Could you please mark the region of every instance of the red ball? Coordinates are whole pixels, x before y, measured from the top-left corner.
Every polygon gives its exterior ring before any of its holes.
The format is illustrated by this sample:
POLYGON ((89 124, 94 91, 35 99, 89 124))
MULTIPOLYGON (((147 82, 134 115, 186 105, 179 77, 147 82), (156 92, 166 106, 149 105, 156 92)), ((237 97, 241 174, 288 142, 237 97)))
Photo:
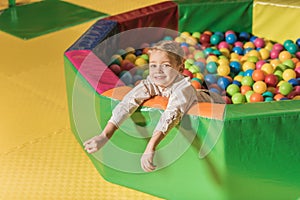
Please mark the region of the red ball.
POLYGON ((122 71, 120 66, 116 64, 113 64, 108 67, 117 75, 122 71))
POLYGON ((201 35, 199 39, 200 43, 205 44, 211 43, 210 42, 210 35, 209 35, 205 33, 201 34, 201 35))
POLYGON ((186 69, 184 69, 182 73, 182 74, 191 78, 192 80, 193 76, 193 73, 186 69))
POLYGON ((275 87, 277 85, 278 81, 278 77, 276 75, 272 74, 268 74, 265 76, 265 80, 264 80, 267 85, 268 86, 275 87))

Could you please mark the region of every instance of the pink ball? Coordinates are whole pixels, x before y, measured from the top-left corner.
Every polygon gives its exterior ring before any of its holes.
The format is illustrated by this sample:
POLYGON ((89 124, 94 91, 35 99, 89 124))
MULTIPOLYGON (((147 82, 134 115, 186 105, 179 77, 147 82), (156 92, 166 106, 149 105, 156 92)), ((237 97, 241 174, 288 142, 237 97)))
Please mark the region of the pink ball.
POLYGON ((272 50, 282 51, 284 48, 284 46, 283 45, 279 43, 275 43, 272 48, 272 50))
POLYGON ((256 69, 261 69, 261 68, 263 65, 264 64, 267 62, 264 60, 260 60, 256 62, 256 69))
POLYGON ((239 47, 243 48, 243 44, 244 46, 243 42, 239 41, 236 41, 234 44, 235 47, 239 47))
POLYGON ((278 57, 280 53, 280 51, 278 50, 271 50, 270 54, 270 58, 273 59, 279 58, 278 57))
POLYGON ((300 51, 299 51, 295 53, 295 55, 299 60, 300 58, 300 51))
POLYGON ((229 49, 230 47, 230 46, 227 42, 223 41, 222 41, 218 44, 218 48, 220 48, 218 49, 225 48, 229 49))
POLYGON ((265 42, 264 39, 260 38, 256 38, 254 41, 254 46, 255 44, 256 48, 263 48, 265 46, 265 42))
POLYGON ((300 92, 300 86, 295 86, 294 89, 294 91, 300 92))

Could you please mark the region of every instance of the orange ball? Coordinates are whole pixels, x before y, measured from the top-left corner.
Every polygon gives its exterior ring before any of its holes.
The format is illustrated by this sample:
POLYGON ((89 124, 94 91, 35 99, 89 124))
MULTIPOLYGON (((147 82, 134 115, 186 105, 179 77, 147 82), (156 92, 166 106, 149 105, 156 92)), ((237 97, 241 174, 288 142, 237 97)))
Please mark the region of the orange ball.
POLYGON ((248 85, 242 85, 240 88, 240 90, 241 94, 245 95, 247 92, 252 90, 252 87, 248 85))
POLYGON ((264 98, 261 94, 257 93, 254 92, 250 97, 250 102, 263 102, 264 100, 264 98))
POLYGON ((283 98, 285 97, 285 96, 279 93, 275 95, 274 98, 277 102, 278 101, 283 98))
POLYGON ((202 86, 201 85, 198 81, 191 81, 191 85, 196 89, 201 89, 202 86))
POLYGON ((252 79, 255 81, 263 81, 265 78, 265 72, 263 70, 257 69, 253 71, 252 75, 252 79))

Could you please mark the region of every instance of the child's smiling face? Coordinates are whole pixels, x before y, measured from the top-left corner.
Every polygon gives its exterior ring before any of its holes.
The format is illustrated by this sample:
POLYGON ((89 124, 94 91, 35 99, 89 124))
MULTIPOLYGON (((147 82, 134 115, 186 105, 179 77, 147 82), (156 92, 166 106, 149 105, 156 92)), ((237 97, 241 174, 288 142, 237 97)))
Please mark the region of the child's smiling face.
POLYGON ((179 73, 181 66, 177 63, 175 59, 172 59, 172 55, 171 57, 167 52, 160 50, 153 50, 149 58, 149 75, 152 81, 158 86, 163 87, 167 87, 171 85, 179 73))

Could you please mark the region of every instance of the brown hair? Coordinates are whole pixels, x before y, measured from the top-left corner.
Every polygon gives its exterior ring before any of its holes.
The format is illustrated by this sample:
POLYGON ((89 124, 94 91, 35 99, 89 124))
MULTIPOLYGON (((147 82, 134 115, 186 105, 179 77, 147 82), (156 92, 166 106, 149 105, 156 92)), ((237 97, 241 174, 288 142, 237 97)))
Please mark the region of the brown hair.
POLYGON ((154 46, 150 47, 148 53, 151 54, 151 51, 154 50, 159 50, 167 52, 168 56, 169 56, 174 59, 175 59, 177 66, 182 65, 182 69, 179 70, 181 71, 183 70, 184 58, 184 52, 180 45, 176 42, 175 41, 163 40, 165 41, 161 41, 155 44, 154 46))

